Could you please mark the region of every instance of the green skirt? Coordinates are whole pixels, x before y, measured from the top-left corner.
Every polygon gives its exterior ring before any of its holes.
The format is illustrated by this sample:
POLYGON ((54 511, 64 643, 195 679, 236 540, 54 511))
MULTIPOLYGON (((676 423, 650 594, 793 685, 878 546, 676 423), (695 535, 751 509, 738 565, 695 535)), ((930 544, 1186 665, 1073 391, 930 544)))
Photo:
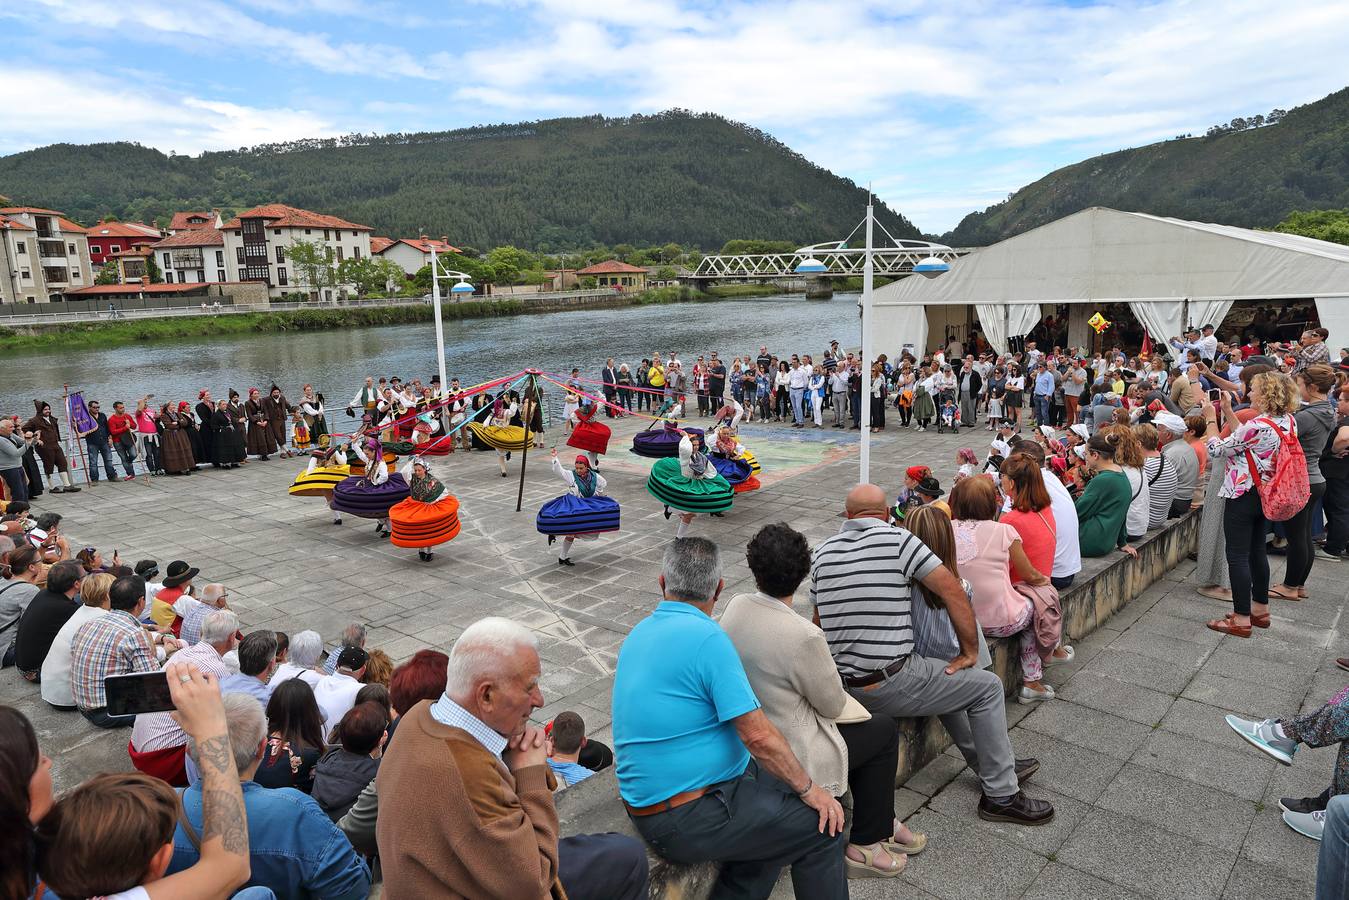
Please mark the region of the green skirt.
POLYGON ((722 512, 731 508, 734 492, 729 483, 719 475, 711 479, 691 479, 682 475, 678 458, 665 458, 655 461, 645 488, 666 506, 681 512, 700 513, 722 512))
POLYGON ((912 413, 913 418, 917 420, 931 420, 936 418, 936 408, 932 396, 925 390, 916 390, 914 398, 912 413))

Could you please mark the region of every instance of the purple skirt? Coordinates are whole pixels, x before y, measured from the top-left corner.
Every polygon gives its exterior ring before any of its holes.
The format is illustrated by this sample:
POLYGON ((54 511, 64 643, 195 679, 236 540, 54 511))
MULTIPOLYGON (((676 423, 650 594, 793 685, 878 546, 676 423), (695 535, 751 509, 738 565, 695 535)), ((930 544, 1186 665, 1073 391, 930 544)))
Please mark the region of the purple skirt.
MULTIPOLYGON (((634 435, 631 453, 650 458, 664 458, 677 457, 682 435, 662 428, 643 430, 634 435)), ((690 427, 685 429, 688 433, 703 436, 704 430, 690 427)))
POLYGON ((386 518, 392 507, 409 496, 409 486, 400 474, 392 474, 384 484, 372 485, 362 476, 352 476, 339 483, 333 490, 333 501, 331 505, 334 510, 365 518, 386 518))

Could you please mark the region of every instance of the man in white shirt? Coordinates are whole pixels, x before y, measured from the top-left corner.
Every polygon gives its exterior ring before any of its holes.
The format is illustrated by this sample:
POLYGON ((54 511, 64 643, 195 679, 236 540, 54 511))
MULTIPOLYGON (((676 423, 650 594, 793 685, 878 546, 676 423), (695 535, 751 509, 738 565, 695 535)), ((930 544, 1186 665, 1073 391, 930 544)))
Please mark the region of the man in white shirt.
POLYGON ((334 674, 324 677, 314 690, 316 700, 323 716, 325 740, 340 720, 354 706, 356 695, 364 685, 360 680, 364 675, 369 657, 365 650, 352 646, 346 646, 341 651, 334 674))
POLYGON ((1201 360, 1215 361, 1217 357, 1217 346, 1218 342, 1215 333, 1215 327, 1211 324, 1205 324, 1202 329, 1202 337, 1198 340, 1197 345, 1200 352, 1201 360))
POLYGON ((321 636, 314 630, 305 630, 291 637, 286 662, 279 664, 271 679, 271 684, 275 685, 292 678, 299 678, 315 688, 325 675, 320 669, 323 656, 323 645, 321 636))
POLYGON ((789 391, 790 399, 794 420, 793 427, 803 427, 804 419, 804 402, 805 392, 809 385, 811 370, 805 363, 799 363, 790 370, 789 391))

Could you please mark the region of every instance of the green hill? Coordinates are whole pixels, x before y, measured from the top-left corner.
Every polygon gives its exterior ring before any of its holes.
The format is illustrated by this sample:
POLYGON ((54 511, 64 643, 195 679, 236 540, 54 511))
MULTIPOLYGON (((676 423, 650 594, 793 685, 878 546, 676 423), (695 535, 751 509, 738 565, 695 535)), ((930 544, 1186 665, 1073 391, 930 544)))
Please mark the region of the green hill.
MULTIPOLYGON (((165 218, 181 209, 239 209, 277 201, 369 224, 385 236, 446 235, 453 244, 483 248, 507 244, 542 250, 582 248, 593 245, 678 243, 711 250, 734 238, 772 238, 801 244, 843 239, 864 214, 866 192, 857 185, 814 164, 765 133, 711 114, 672 111, 652 116, 571 118, 438 132, 305 140, 190 157, 167 154, 136 144, 53 145, 0 158, 0 189, 17 203, 57 209, 86 224, 107 213, 125 219, 165 218)), ((897 236, 918 236, 918 230, 900 215, 880 205, 877 216, 897 236)))
POLYGON ((955 246, 986 245, 1092 206, 1096 206, 1247 227, 1273 227, 1292 211, 1349 207, 1349 88, 1310 104, 1288 111, 1276 124, 1242 130, 1215 130, 1208 136, 1177 139, 1103 155, 1058 170, 1016 192, 1006 201, 965 217, 943 240, 955 246))

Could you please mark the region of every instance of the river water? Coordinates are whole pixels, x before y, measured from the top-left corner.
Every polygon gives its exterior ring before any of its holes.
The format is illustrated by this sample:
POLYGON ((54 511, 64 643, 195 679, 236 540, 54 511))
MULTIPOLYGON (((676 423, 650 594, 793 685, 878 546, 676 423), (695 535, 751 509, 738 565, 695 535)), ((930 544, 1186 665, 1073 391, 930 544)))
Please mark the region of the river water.
MULTIPOLYGON (((251 386, 265 391, 274 380, 292 401, 300 396, 300 386, 308 381, 327 397, 331 427, 341 427, 346 421, 340 412, 368 376, 420 377, 425 383, 436 371, 434 326, 426 323, 293 334, 270 333, 66 351, 52 350, 14 355, 4 364, 0 381, 0 413, 32 416, 34 398, 46 399, 59 411, 63 383, 102 403, 110 413, 112 400, 122 399, 131 407, 144 393, 154 393, 158 403, 188 399, 195 406, 198 391, 206 387, 219 399, 232 387, 245 394, 251 386)), ((446 322, 445 337, 448 375, 470 385, 531 367, 562 375, 580 367, 583 377, 597 378, 607 356, 634 366, 644 357, 676 350, 688 372, 697 356, 716 350, 723 359, 736 355, 755 355, 764 344, 774 354, 809 353, 819 358, 832 339, 845 348, 858 346, 860 333, 856 294, 837 294, 830 301, 806 300, 798 294, 748 299, 564 312, 446 322)), ((560 408, 560 390, 546 390, 552 407, 560 408)))

